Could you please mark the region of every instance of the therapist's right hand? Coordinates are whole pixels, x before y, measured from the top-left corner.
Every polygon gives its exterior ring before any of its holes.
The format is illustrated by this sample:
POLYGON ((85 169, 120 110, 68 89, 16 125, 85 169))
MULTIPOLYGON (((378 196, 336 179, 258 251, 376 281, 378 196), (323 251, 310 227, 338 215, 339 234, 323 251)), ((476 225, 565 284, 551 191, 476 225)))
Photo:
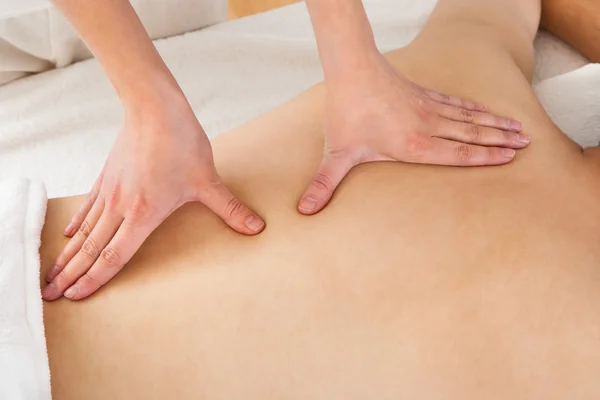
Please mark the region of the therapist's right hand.
POLYGON ((210 142, 184 96, 177 99, 161 100, 155 105, 144 104, 126 110, 124 126, 92 191, 65 231, 65 235, 72 237, 47 275, 48 284, 42 292, 44 300, 55 300, 63 295, 72 300, 80 300, 92 294, 114 277, 132 257, 151 233, 172 213, 187 202, 200 201, 223 219, 230 227, 241 234, 252 235, 260 233, 265 227, 264 221, 241 202, 221 181, 214 165, 210 142))

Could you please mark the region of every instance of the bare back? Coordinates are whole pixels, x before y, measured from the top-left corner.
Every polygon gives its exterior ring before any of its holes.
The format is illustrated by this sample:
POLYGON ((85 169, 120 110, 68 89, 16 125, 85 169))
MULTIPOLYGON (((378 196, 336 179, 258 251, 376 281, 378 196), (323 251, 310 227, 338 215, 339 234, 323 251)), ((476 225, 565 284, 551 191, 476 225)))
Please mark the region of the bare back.
MULTIPOLYGON (((217 139, 213 145, 217 167, 229 187, 267 220, 268 229, 256 238, 238 236, 201 205, 191 204, 181 209, 153 234, 125 271, 91 299, 78 303, 63 300, 45 304, 45 321, 55 399, 201 398, 206 399, 468 399, 586 399, 600 397, 600 212, 596 206, 600 193, 600 165, 592 154, 584 154, 553 125, 531 91, 528 80, 533 62, 529 27, 535 24, 537 1, 441 0, 428 25, 412 44, 388 56, 410 79, 431 88, 484 102, 495 113, 521 119, 533 143, 510 166, 466 169, 384 163, 361 166, 351 172, 326 210, 314 217, 301 217, 294 206, 320 159, 323 88, 317 87, 273 111, 217 139), (533 15, 533 21, 519 21, 520 15, 533 15)), ((81 200, 74 198, 51 201, 43 234, 42 267, 45 272, 66 242, 59 233, 81 200)))

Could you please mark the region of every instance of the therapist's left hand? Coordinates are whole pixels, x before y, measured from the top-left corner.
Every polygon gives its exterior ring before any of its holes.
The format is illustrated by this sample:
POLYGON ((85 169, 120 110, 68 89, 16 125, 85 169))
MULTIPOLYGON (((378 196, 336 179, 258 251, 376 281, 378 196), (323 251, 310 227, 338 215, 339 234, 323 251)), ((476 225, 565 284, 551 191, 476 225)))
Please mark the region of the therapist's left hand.
POLYGON ((324 81, 327 89, 324 126, 325 146, 322 161, 298 205, 298 209, 302 214, 311 215, 321 211, 328 203, 337 187, 352 168, 360 164, 379 161, 396 161, 453 166, 474 166, 501 165, 511 162, 516 154, 514 149, 521 149, 529 145, 530 137, 520 132, 523 126, 519 122, 487 113, 484 106, 452 96, 443 95, 415 84, 403 75, 378 52, 358 70, 346 70, 324 81))

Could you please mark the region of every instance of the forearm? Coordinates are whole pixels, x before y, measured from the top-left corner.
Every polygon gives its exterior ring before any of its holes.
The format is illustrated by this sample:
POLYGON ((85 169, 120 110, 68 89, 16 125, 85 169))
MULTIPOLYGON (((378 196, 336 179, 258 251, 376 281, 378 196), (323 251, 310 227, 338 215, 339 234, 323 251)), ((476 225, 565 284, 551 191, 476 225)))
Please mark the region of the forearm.
POLYGON ((177 93, 181 92, 175 80, 161 58, 145 30, 141 22, 128 0, 104 0, 100 1, 78 0, 53 0, 53 2, 62 12, 77 31, 102 65, 117 92, 124 103, 133 103, 148 102, 162 97, 167 93, 177 93))
POLYGON ((307 5, 317 40, 319 52, 324 71, 326 82, 342 77, 364 68, 370 63, 374 55, 379 53, 375 44, 373 33, 361 0, 306 0, 307 5))

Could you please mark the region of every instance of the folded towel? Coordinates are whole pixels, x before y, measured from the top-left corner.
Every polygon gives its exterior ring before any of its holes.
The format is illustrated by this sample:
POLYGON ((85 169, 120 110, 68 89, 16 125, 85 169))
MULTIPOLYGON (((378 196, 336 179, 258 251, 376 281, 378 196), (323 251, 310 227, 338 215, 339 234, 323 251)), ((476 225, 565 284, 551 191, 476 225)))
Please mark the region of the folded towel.
POLYGON ((42 184, 22 179, 0 182, 0 220, 2 224, 0 231, 0 399, 13 400, 45 400, 51 398, 50 385, 50 376, 44 330, 40 284, 40 269, 39 250, 41 230, 44 222, 46 206, 46 192, 42 184))

